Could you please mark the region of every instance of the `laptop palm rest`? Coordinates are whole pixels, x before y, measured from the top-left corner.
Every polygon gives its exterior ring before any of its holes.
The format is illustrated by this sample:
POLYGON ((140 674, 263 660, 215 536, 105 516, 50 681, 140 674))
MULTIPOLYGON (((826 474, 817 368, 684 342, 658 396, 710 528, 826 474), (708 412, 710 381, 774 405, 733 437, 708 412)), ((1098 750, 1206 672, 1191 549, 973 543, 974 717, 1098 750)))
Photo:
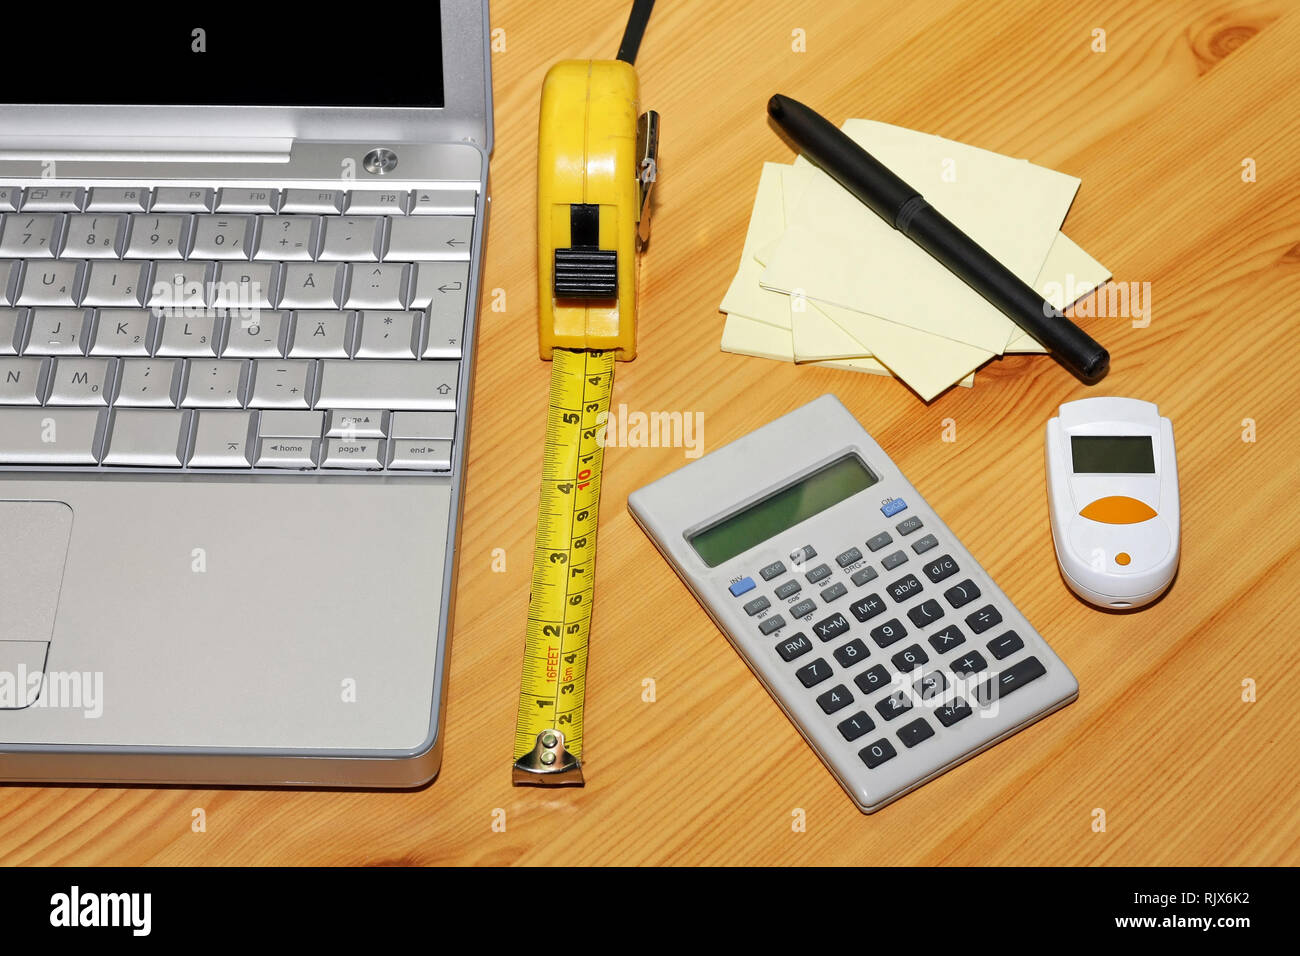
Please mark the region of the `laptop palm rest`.
POLYGON ((74 515, 69 505, 56 501, 0 501, 0 710, 23 709, 38 699, 57 608, 74 515))

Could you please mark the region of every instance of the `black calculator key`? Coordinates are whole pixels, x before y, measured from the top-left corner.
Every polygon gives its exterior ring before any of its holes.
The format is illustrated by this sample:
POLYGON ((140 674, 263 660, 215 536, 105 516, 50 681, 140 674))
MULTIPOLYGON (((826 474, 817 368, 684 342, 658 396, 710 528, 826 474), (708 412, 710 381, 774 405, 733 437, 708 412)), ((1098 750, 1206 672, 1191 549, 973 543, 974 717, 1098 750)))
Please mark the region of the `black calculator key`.
POLYGON ((959 608, 981 596, 980 588, 971 580, 967 579, 948 589, 944 593, 944 597, 953 608, 959 608))
POLYGON ((983 706, 998 698, 1005 697, 1026 684, 1046 674, 1045 668, 1036 657, 1029 657, 1013 665, 982 684, 976 692, 977 701, 983 706))
POLYGON ((847 593, 847 586, 842 582, 838 582, 823 590, 819 593, 824 602, 829 603, 843 596, 847 593))
POLYGON ((989 642, 987 647, 996 659, 1002 660, 1024 647, 1023 641, 1014 630, 1005 633, 989 642))
POLYGON ((949 685, 946 677, 939 671, 934 671, 925 674, 916 681, 915 687, 922 700, 930 700, 946 691, 949 685))
POLYGON ((907 692, 902 690, 897 690, 883 698, 875 704, 876 709, 886 721, 890 721, 912 709, 912 702, 907 692))
POLYGON ((926 627, 938 620, 944 615, 944 610, 937 600, 928 599, 908 611, 908 615, 914 625, 920 628, 926 627))
POLYGON ((793 618, 799 618, 812 613, 816 608, 815 602, 810 599, 805 599, 788 608, 793 618))
POLYGON ((851 580, 854 585, 858 586, 862 586, 876 578, 878 574, 874 567, 867 566, 855 572, 851 576, 851 580))
POLYGON ((935 714, 937 718, 943 726, 950 727, 966 717, 971 716, 972 709, 964 700, 958 697, 936 709, 935 714))
POLYGON ((965 641, 965 637, 957 625, 949 625, 928 638, 929 642, 936 651, 941 654, 957 647, 965 641))
POLYGON ((866 545, 873 553, 892 543, 892 537, 886 532, 882 532, 867 540, 866 545))
POLYGON ((770 602, 765 596, 761 596, 749 602, 744 605, 744 609, 747 614, 752 616, 770 608, 770 602))
POLYGON ((869 649, 861 639, 855 639, 834 651, 834 656, 843 668, 852 667, 869 656, 869 649))
POLYGON ((853 741, 874 729, 875 724, 864 711, 860 711, 838 724, 837 728, 846 741, 853 741))
POLYGON ((785 573, 786 569, 784 564, 780 561, 776 561, 760 569, 760 574, 764 581, 769 581, 778 576, 785 573))
POLYGON ((799 632, 781 641, 775 648, 784 661, 789 662, 812 650, 813 645, 804 632, 799 632))
POLYGON ((904 638, 908 633, 899 620, 895 618, 871 630, 870 635, 880 648, 885 648, 904 638))
POLYGON ((764 620, 760 624, 760 630, 763 635, 769 635, 782 627, 784 627, 786 623, 781 615, 778 614, 764 620))
POLYGON ((896 756, 896 751, 889 741, 882 738, 859 751, 859 756, 870 770, 896 756))
POLYGON ((956 573, 959 569, 954 559, 947 554, 927 564, 923 568, 924 572, 932 583, 937 583, 956 573))
POLYGON ((853 696, 844 685, 838 685, 816 698, 823 712, 829 715, 836 712, 852 703, 853 696))
POLYGON ((859 622, 865 622, 885 610, 886 606, 882 598, 877 593, 873 593, 850 605, 850 611, 859 622))
POLYGON ((974 634, 979 634, 993 627, 1002 622, 1002 616, 993 605, 987 605, 966 617, 966 622, 974 634))
POLYGON ((806 546, 793 552, 789 556, 790 561, 796 565, 796 566, 811 560, 817 556, 817 553, 812 546, 806 546))
POLYGON ((921 592, 922 584, 914 575, 909 574, 887 586, 887 592, 895 602, 902 602, 921 592))
POLYGON ((859 548, 853 547, 838 555, 836 559, 838 564, 842 569, 858 561, 862 560, 863 556, 859 548))
POLYGON ((987 669, 987 660, 977 651, 972 650, 966 652, 961 658, 952 662, 950 666, 956 674, 978 674, 987 669))
POLYGON ((830 666, 823 658, 819 658, 796 671, 796 676, 806 688, 812 687, 830 677, 832 671, 830 666))
POLYGON ((900 535, 905 536, 914 532, 922 527, 922 521, 920 517, 913 515, 897 525, 896 530, 900 535))
POLYGON ((814 632, 823 642, 832 640, 848 632, 849 624, 842 614, 837 612, 813 625, 814 632))
POLYGON ((918 718, 898 729, 899 738, 909 748, 913 747, 935 735, 934 729, 922 718, 918 718))
POLYGON ((902 672, 908 672, 930 660, 920 645, 912 645, 902 651, 894 655, 891 659, 897 669, 902 672))
POLYGON ((816 583, 827 578, 831 574, 831 570, 827 564, 823 563, 807 572, 805 576, 809 583, 816 583))
POLYGON ((776 587, 774 593, 778 598, 783 600, 797 594, 801 589, 803 585, 795 579, 790 579, 776 587))
POLYGON ((868 694, 887 686, 891 683, 891 677, 889 672, 883 665, 877 664, 853 679, 862 692, 868 694))

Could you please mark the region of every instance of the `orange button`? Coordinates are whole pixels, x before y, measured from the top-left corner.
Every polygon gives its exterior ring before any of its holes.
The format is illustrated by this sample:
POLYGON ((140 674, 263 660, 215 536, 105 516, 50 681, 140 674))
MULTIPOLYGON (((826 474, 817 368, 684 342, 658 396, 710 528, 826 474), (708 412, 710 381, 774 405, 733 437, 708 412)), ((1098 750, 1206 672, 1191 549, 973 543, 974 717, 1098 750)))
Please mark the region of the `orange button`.
POLYGON ((1099 522, 1113 524, 1124 524, 1137 523, 1148 520, 1157 516, 1157 512, 1144 502, 1128 496, 1108 496, 1093 501, 1080 512, 1081 516, 1099 522))
POLYGON ((1115 561, 1118 565, 1125 566, 1129 565, 1131 560, 1130 555, 1124 552, 1121 552, 1115 555, 1115 561))

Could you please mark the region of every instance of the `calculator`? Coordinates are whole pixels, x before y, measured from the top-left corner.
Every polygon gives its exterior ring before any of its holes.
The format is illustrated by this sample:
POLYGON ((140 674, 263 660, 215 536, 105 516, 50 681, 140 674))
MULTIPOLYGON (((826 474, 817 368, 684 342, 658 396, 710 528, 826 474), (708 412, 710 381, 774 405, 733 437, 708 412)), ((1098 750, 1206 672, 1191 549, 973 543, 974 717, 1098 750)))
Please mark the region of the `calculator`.
POLYGON ((1076 678, 865 430, 833 395, 825 395, 629 495, 631 514, 859 808, 869 814, 1078 698, 1076 678))

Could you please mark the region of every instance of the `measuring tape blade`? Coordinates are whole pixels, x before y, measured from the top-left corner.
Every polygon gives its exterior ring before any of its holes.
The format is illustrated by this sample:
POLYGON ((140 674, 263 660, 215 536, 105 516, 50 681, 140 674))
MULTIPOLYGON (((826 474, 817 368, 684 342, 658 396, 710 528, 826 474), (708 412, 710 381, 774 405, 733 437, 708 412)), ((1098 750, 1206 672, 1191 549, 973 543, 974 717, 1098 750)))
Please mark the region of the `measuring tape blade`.
POLYGON ((512 776, 515 783, 582 784, 583 711, 592 602, 603 451, 601 438, 610 405, 615 352, 554 349, 545 446, 512 776))

